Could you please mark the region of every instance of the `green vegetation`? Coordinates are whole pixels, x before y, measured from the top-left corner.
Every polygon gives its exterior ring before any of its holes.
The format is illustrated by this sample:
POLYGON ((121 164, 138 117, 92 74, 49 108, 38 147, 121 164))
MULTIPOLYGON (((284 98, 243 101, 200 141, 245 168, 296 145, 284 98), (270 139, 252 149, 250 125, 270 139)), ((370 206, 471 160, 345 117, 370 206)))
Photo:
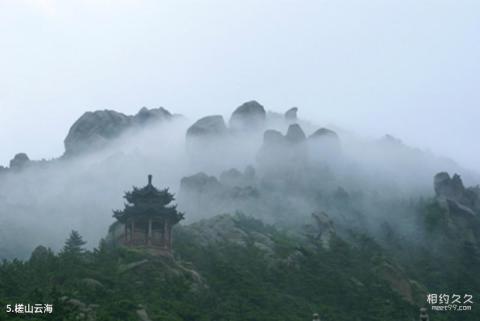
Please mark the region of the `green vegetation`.
MULTIPOLYGON (((175 231, 175 259, 153 257, 141 251, 114 247, 103 242, 93 252, 82 249, 84 242, 78 233, 73 231, 58 255, 43 247, 38 247, 28 261, 4 261, 0 266, 0 306, 18 303, 51 303, 54 307, 54 314, 28 316, 11 314, 6 315, 4 309, 0 313, 0 320, 140 320, 141 313, 147 313, 151 320, 172 321, 194 321, 223 320, 227 321, 282 320, 302 321, 311 319, 312 313, 318 312, 324 321, 386 321, 411 320, 418 317, 418 304, 409 301, 388 282, 388 276, 393 274, 398 279, 404 278, 398 270, 395 260, 389 258, 376 241, 366 236, 356 235, 355 246, 333 236, 329 249, 324 248, 314 240, 296 237, 278 230, 259 221, 242 215, 232 217, 236 229, 242 231, 246 242, 203 242, 200 226, 180 226, 175 231), (268 236, 273 242, 270 249, 262 249, 255 241, 254 235, 268 236)), ((447 266, 436 272, 430 269, 442 263, 437 257, 412 253, 415 263, 407 267, 409 276, 419 277, 418 282, 430 283, 429 273, 435 273, 432 279, 443 278, 444 285, 454 290, 460 273, 468 274, 467 269, 479 270, 473 245, 464 244, 464 253, 458 253, 458 266, 451 269, 447 266)), ((432 321, 443 320, 479 320, 479 315, 474 306, 471 312, 446 312, 430 313, 432 321)), ((467 281, 474 282, 473 275, 467 281)))

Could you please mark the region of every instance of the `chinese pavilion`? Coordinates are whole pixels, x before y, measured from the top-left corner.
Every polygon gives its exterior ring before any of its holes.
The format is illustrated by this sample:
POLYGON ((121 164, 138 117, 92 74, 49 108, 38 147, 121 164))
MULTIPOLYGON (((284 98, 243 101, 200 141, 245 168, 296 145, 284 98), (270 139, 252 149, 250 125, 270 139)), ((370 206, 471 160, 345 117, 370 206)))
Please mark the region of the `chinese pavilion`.
POLYGON ((153 253, 159 255, 171 255, 172 236, 171 233, 172 226, 176 224, 184 218, 184 214, 177 211, 176 205, 168 205, 174 200, 174 196, 167 189, 159 190, 152 185, 152 175, 148 175, 148 184, 142 188, 133 187, 132 191, 125 193, 124 197, 128 202, 123 210, 114 211, 114 216, 118 221, 124 227, 123 232, 118 235, 117 241, 122 244, 128 247, 143 248, 149 249, 153 253))

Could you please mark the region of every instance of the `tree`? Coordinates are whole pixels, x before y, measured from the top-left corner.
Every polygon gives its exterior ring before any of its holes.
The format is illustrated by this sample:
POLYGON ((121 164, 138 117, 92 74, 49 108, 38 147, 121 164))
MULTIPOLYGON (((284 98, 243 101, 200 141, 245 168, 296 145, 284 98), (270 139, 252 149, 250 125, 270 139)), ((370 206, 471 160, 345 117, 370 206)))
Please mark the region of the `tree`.
POLYGON ((82 248, 86 243, 82 238, 80 234, 75 230, 72 230, 70 235, 68 239, 67 239, 63 248, 62 253, 65 254, 76 256, 84 253, 85 250, 82 248))

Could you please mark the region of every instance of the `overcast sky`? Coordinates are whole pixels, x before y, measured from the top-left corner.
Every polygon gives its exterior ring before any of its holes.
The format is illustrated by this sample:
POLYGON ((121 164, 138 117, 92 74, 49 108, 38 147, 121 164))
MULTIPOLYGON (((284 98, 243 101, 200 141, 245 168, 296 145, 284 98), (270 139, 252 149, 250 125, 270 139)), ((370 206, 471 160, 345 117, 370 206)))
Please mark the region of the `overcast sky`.
POLYGON ((27 152, 31 158, 52 158, 63 153, 63 140, 71 124, 85 111, 106 108, 134 114, 141 106, 154 107, 163 106, 175 113, 182 113, 194 119, 208 114, 228 114, 245 100, 256 99, 268 109, 282 111, 292 106, 300 106, 300 116, 324 124, 332 123, 374 138, 389 133, 408 143, 455 159, 466 166, 480 171, 480 148, 478 143, 480 114, 480 1, 402 0, 336 0, 286 1, 278 0, 196 1, 88 0, 76 1, 54 0, 0 0, 0 165, 6 165, 16 152, 27 152))

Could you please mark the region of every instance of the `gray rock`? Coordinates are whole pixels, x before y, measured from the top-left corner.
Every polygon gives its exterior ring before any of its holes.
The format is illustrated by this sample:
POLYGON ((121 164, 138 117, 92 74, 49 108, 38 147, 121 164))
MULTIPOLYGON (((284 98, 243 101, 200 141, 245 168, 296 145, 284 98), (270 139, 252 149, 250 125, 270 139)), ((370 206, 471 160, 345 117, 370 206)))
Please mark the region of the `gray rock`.
POLYGON ((121 113, 111 110, 101 110, 103 111, 87 112, 80 117, 73 125, 70 129, 68 134, 64 141, 65 147, 65 154, 68 155, 78 154, 94 148, 104 147, 108 141, 119 136, 124 131, 131 126, 131 118, 121 113))
POLYGON ((28 166, 30 162, 30 160, 27 154, 23 153, 19 153, 14 156, 14 157, 10 162, 10 169, 15 170, 20 170, 28 166))
POLYGON ((134 124, 141 125, 149 123, 153 123, 158 121, 171 119, 173 117, 171 113, 167 110, 162 107, 151 109, 149 109, 145 107, 144 107, 140 109, 140 110, 133 118, 132 120, 134 124))
POLYGON ((284 116, 285 120, 289 123, 295 123, 297 120, 297 115, 298 109, 297 107, 293 107, 291 108, 285 112, 284 116))
POLYGON ((324 162, 331 163, 336 163, 339 159, 341 155, 341 147, 340 140, 337 134, 333 131, 329 129, 325 128, 320 128, 308 137, 308 143, 311 157, 313 161, 324 163, 324 162))
POLYGON ((229 123, 230 127, 234 130, 248 130, 252 129, 256 130, 261 129, 265 126, 266 117, 266 113, 264 107, 256 101, 253 100, 245 103, 238 107, 233 113, 230 119, 229 123))
POLYGON ((456 201, 449 199, 447 199, 448 209, 449 209, 449 213, 453 214, 476 217, 476 213, 470 208, 456 201))
POLYGON ((454 174, 452 178, 447 172, 441 172, 434 176, 434 189, 437 200, 445 204, 445 200, 450 201, 449 207, 460 212, 480 212, 480 187, 478 186, 465 188, 461 178, 458 174, 454 174))
POLYGON ((205 245, 217 243, 221 244, 230 243, 246 247, 248 239, 248 234, 243 230, 237 227, 235 220, 231 215, 223 214, 206 220, 202 220, 189 226, 189 228, 197 238, 197 240, 200 244, 205 245))
POLYGON ((465 192, 465 188, 461 179, 459 175, 456 174, 451 178, 449 174, 445 172, 441 172, 434 176, 434 189, 437 197, 442 198, 449 199, 457 201, 461 200, 461 199, 465 192))
POLYGON ((321 128, 317 130, 314 133, 309 136, 309 139, 322 138, 326 137, 333 138, 337 138, 338 140, 338 136, 337 133, 332 130, 325 128, 321 128))
POLYGON ((306 235, 310 237, 314 240, 320 242, 320 245, 325 249, 330 249, 330 243, 332 238, 336 233, 335 228, 333 222, 325 212, 317 212, 312 214, 312 218, 313 222, 305 227, 306 235))
POLYGON ((106 146, 109 142, 118 137, 128 129, 155 122, 172 118, 171 114, 163 108, 152 109, 150 110, 144 107, 135 116, 128 116, 122 113, 117 112, 113 110, 100 110, 92 112, 86 112, 72 125, 67 136, 64 141, 65 149, 65 156, 70 156, 80 154, 88 151, 92 151, 106 146))
POLYGON ((300 125, 296 124, 291 124, 288 128, 287 132, 285 137, 288 142, 293 143, 295 144, 300 143, 306 140, 306 136, 300 125))
POLYGON ((216 177, 208 175, 202 172, 201 172, 194 175, 182 178, 181 181, 180 188, 181 192, 192 192, 201 193, 206 192, 215 191, 222 188, 221 184, 216 177))
POLYGON ((213 115, 211 116, 207 116, 202 118, 197 121, 191 126, 187 129, 187 137, 196 136, 219 136, 227 134, 227 128, 224 120, 221 115, 213 115))

